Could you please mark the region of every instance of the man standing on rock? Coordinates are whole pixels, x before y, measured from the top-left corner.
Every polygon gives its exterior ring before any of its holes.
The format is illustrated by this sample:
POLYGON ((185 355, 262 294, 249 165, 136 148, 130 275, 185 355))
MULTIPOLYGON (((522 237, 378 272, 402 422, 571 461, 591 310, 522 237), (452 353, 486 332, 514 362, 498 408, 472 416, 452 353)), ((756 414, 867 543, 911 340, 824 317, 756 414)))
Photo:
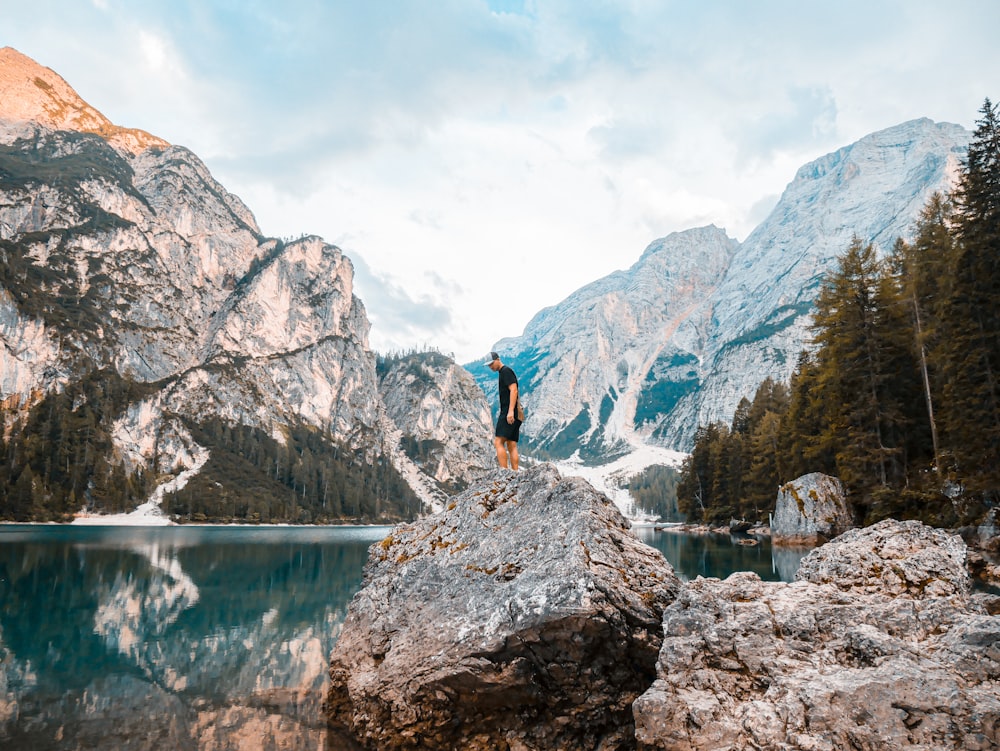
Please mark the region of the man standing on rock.
POLYGON ((502 363, 497 352, 491 352, 485 364, 493 371, 498 373, 498 384, 500 409, 495 429, 494 443, 500 467, 517 470, 519 463, 518 444, 521 421, 517 418, 518 380, 513 370, 502 363))

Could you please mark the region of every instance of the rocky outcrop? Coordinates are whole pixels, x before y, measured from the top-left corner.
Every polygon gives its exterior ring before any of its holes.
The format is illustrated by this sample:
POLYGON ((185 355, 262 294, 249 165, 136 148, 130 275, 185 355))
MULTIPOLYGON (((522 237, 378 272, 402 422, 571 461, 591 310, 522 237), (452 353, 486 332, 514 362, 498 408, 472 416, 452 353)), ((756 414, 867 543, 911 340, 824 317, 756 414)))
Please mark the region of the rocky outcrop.
POLYGON ((806 556, 793 583, 764 583, 753 573, 737 573, 723 581, 701 578, 689 583, 664 613, 664 637, 655 684, 634 703, 639 750, 794 749, 877 751, 902 748, 983 750, 1000 747, 1000 618, 987 615, 970 589, 962 540, 919 523, 888 521, 863 530, 851 531, 806 556))
POLYGON ((853 518, 847 503, 843 486, 837 478, 820 473, 810 473, 783 485, 779 489, 771 527, 773 543, 777 545, 816 545, 837 536, 853 526, 853 518))
POLYGON ((675 596, 681 584, 660 553, 638 541, 613 503, 580 479, 563 479, 551 465, 541 465, 519 473, 496 469, 467 491, 454 498, 443 513, 399 528, 372 549, 365 571, 366 584, 351 603, 344 628, 332 654, 328 715, 332 726, 348 729, 363 747, 371 749, 622 749, 634 746, 631 702, 649 685, 661 637, 662 610, 675 596))
POLYGON ((401 452, 436 484, 442 498, 463 490, 487 471, 496 467, 496 457, 492 446, 493 428, 486 398, 469 373, 450 358, 435 351, 383 357, 378 360, 379 394, 393 431, 397 433, 401 452))

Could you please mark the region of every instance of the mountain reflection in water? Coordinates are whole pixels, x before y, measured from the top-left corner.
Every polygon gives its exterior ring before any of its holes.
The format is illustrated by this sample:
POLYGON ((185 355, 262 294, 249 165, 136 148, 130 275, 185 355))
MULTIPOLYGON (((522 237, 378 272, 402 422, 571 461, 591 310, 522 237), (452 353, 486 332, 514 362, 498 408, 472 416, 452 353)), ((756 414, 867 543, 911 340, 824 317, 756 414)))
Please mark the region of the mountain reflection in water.
MULTIPOLYGON (((261 749, 334 749, 345 741, 328 738, 321 710, 327 679, 327 660, 341 629, 349 600, 360 587, 368 547, 388 534, 389 527, 84 527, 0 525, 0 746, 4 751, 92 749, 261 749)), ((736 570, 754 570, 764 579, 790 579, 804 551, 791 553, 788 561, 772 556, 770 545, 742 546, 723 536, 702 537, 637 529, 640 538, 662 551, 683 579, 699 575, 724 577, 736 570)))
POLYGON ((4 749, 190 749, 205 748, 316 749, 324 746, 325 728, 320 712, 329 654, 341 628, 350 599, 359 587, 369 545, 385 536, 389 527, 322 528, 312 527, 101 527, 1 526, 0 531, 0 746, 4 749))

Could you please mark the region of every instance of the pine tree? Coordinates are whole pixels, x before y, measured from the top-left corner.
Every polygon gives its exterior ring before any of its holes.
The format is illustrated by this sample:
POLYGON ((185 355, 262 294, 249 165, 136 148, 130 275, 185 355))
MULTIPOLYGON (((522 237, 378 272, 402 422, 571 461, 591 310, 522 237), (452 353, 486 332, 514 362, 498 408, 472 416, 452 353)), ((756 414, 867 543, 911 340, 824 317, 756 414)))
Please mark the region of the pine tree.
POLYGON ((747 516, 764 521, 767 513, 773 510, 778 486, 783 482, 793 478, 786 477, 788 461, 781 448, 781 419, 788 409, 788 388, 768 377, 758 388, 748 414, 750 433, 748 450, 750 459, 745 485, 747 516))
POLYGON ((814 318, 815 342, 820 345, 817 355, 817 373, 824 409, 823 441, 834 447, 838 476, 862 498, 872 487, 889 485, 892 461, 900 450, 893 440, 900 412, 889 387, 891 355, 889 351, 890 343, 885 336, 886 301, 881 268, 873 246, 855 238, 839 263, 837 271, 829 276, 817 299, 817 312, 814 318))
POLYGON ((913 414, 912 424, 913 454, 915 460, 927 459, 934 471, 935 482, 939 485, 943 476, 944 460, 935 411, 941 394, 940 365, 930 353, 940 349, 937 323, 949 276, 949 265, 954 253, 954 245, 951 228, 952 204, 944 195, 935 192, 922 211, 915 229, 915 236, 912 242, 897 241, 892 259, 900 303, 909 316, 913 355, 919 376, 921 393, 922 415, 913 414), (917 443, 924 443, 924 451, 917 443))
POLYGON ((914 319, 911 313, 911 307, 892 262, 882 264, 877 282, 877 298, 880 309, 879 327, 876 333, 881 351, 880 365, 884 378, 880 400, 883 412, 883 441, 893 449, 887 456, 887 486, 897 488, 906 486, 919 470, 929 465, 933 454, 930 443, 926 417, 922 405, 923 389, 921 383, 914 319))
POLYGON ((762 417, 752 435, 750 449, 752 460, 746 484, 748 505, 754 508, 754 518, 763 521, 775 505, 778 488, 786 478, 782 471, 782 453, 780 449, 781 433, 781 418, 779 413, 768 411, 762 417))
POLYGON ((806 352, 802 352, 790 382, 788 407, 781 420, 781 453, 785 456, 787 465, 781 479, 786 481, 811 472, 836 473, 836 454, 839 444, 837 435, 824 429, 826 424, 825 407, 816 360, 806 352))
POLYGON ((721 430, 719 425, 712 424, 698 429, 691 454, 685 460, 682 466, 682 477, 677 488, 678 508, 691 522, 711 519, 713 507, 713 499, 712 495, 715 476, 713 460, 713 446, 720 440, 721 430))
POLYGON ((938 355, 945 371, 943 377, 942 419, 944 438, 955 459, 958 476, 968 488, 996 499, 1000 493, 1000 465, 997 448, 1000 444, 1000 117, 996 106, 986 99, 955 194, 955 252, 953 256, 952 283, 940 311, 940 338, 938 355))

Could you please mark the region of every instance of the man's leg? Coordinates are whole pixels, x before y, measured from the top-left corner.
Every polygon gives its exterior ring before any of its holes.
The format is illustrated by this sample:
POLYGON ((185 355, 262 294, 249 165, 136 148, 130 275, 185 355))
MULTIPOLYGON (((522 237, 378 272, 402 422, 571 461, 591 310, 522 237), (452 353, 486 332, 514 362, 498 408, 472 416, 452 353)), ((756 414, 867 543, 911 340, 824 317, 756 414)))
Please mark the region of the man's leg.
POLYGON ((508 440, 506 443, 506 453, 508 454, 510 461, 510 465, 513 470, 518 470, 519 462, 518 445, 516 441, 508 440))
POLYGON ((502 437, 498 436, 494 439, 495 448, 499 465, 502 468, 508 468, 508 453, 505 445, 507 442, 502 437))

